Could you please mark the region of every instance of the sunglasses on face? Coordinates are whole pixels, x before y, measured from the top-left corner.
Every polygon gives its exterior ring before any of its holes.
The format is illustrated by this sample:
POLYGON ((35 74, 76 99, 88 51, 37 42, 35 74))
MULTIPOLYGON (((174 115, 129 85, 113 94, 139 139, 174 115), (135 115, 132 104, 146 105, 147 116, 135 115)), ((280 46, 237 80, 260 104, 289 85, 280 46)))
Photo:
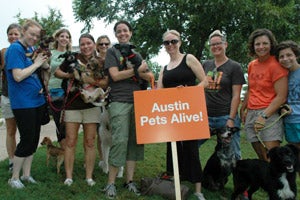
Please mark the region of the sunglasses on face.
POLYGON ((175 45, 176 44, 180 41, 178 40, 175 39, 171 40, 167 40, 163 41, 163 45, 167 46, 171 44, 175 45))
POLYGON ((98 43, 99 46, 105 46, 103 45, 108 46, 109 46, 109 43, 98 43))

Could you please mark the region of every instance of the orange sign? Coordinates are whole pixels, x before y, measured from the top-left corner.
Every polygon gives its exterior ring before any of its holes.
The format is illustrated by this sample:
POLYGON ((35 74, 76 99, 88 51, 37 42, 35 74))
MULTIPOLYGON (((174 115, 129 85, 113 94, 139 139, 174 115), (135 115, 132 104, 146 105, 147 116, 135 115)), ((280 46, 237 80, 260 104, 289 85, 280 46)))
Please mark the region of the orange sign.
POLYGON ((137 138, 137 143, 140 144, 166 142, 201 139, 210 137, 205 99, 204 88, 200 86, 193 86, 189 87, 183 87, 153 90, 138 91, 134 92, 134 101, 137 138))

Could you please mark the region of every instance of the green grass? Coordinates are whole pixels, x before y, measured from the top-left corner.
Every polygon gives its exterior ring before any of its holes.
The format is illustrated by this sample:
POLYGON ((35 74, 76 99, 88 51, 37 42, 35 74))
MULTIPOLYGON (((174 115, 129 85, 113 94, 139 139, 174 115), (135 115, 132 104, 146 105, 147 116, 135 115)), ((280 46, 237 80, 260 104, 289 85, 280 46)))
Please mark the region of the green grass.
MULTIPOLYGON (((7 181, 11 176, 8 172, 8 161, 6 160, 0 162, 0 200, 7 200, 31 199, 42 200, 66 200, 70 199, 79 200, 83 200, 106 199, 104 194, 101 190, 106 185, 107 175, 101 172, 100 168, 96 165, 94 173, 94 180, 98 183, 93 187, 89 187, 84 180, 85 176, 85 170, 83 166, 84 162, 83 160, 82 135, 81 133, 78 142, 73 177, 74 181, 73 185, 69 187, 62 184, 65 178, 64 169, 58 176, 56 173, 56 169, 54 160, 51 161, 48 167, 46 165, 46 147, 41 147, 35 154, 32 169, 32 176, 40 183, 36 185, 30 185, 26 184, 26 188, 21 190, 12 189, 8 186, 7 181)), ((154 177, 165 170, 166 145, 162 143, 160 144, 151 144, 145 146, 145 160, 138 163, 135 178, 138 182, 143 177, 154 177)), ((122 188, 123 179, 117 179, 116 186, 117 184, 118 197, 115 199, 122 200, 133 200, 137 199, 146 200, 162 200, 163 198, 157 196, 153 197, 144 196, 138 197, 128 192, 122 188)), ((206 142, 200 149, 200 155, 202 166, 203 167, 214 149, 215 141, 216 143, 214 136, 210 141, 206 142)), ((244 135, 242 136, 241 142, 243 158, 255 158, 256 156, 252 148, 249 143, 245 141, 244 135)), ((220 199, 221 193, 208 191, 203 188, 203 191, 207 200, 216 200, 220 199)), ((225 187, 225 196, 230 197, 233 188, 232 183, 232 178, 230 177, 228 182, 225 187)), ((256 200, 263 200, 267 199, 265 192, 259 191, 252 197, 256 200)), ((187 185, 193 190, 194 189, 193 185, 187 182, 183 183, 187 185)), ((192 194, 188 199, 191 200, 195 199, 192 194)), ((297 182, 298 186, 300 185, 300 181, 298 177, 297 182)), ((98 164, 98 158, 96 162, 98 164)))

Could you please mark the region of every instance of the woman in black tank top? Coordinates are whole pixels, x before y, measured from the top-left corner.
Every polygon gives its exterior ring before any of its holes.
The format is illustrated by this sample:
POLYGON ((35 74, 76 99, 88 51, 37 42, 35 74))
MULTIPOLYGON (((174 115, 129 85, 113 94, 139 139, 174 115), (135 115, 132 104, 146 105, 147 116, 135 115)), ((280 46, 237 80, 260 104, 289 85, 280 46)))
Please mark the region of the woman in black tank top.
MULTIPOLYGON (((207 86, 207 82, 205 78, 205 74, 203 70, 202 66, 198 60, 193 55, 189 54, 185 54, 181 53, 179 49, 181 44, 180 35, 176 30, 170 30, 165 32, 163 36, 163 43, 167 52, 170 56, 170 60, 169 64, 164 67, 161 71, 159 75, 158 84, 158 88, 167 88, 188 86, 192 86, 196 85, 196 79, 200 80, 198 85, 205 87, 207 86)), ((205 200, 204 196, 201 192, 201 187, 202 169, 199 157, 198 147, 197 140, 192 140, 190 141, 183 141, 177 142, 178 161, 180 177, 182 181, 185 180, 189 181, 195 184, 195 191, 194 195, 196 196, 198 200, 205 200)), ((169 142, 167 145, 167 172, 173 175, 172 157, 171 146, 169 142)))

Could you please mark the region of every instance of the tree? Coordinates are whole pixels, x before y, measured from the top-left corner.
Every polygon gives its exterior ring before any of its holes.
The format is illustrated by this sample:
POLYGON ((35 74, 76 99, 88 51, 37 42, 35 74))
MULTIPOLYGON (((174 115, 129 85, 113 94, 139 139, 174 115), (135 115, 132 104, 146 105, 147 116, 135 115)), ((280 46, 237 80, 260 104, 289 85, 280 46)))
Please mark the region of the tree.
MULTIPOLYGON (((51 35, 58 29, 65 26, 62 19, 62 15, 60 11, 49 7, 49 12, 48 16, 44 17, 43 16, 39 17, 37 12, 36 11, 32 19, 40 23, 42 27, 46 30, 47 35, 51 35)), ((14 17, 16 17, 19 23, 19 24, 23 24, 23 23, 26 19, 21 17, 21 13, 19 13, 14 17)))
POLYGON ((268 28, 273 31, 279 41, 290 39, 300 41, 300 36, 297 31, 300 30, 300 0, 246 0, 242 1, 238 0, 213 0, 209 1, 203 0, 115 0, 111 1, 105 0, 73 0, 73 7, 74 13, 77 21, 85 22, 87 31, 93 27, 92 20, 95 18, 104 20, 107 23, 113 23, 117 20, 122 19, 126 19, 133 25, 134 31, 133 41, 139 48, 139 50, 143 57, 150 58, 158 53, 162 42, 162 34, 168 29, 176 29, 181 33, 183 42, 182 50, 188 53, 192 53, 201 60, 209 58, 209 51, 207 45, 208 36, 214 29, 219 29, 227 34, 227 39, 229 44, 228 51, 228 56, 242 63, 246 66, 250 59, 247 55, 247 41, 249 36, 252 31, 258 28, 268 28))

